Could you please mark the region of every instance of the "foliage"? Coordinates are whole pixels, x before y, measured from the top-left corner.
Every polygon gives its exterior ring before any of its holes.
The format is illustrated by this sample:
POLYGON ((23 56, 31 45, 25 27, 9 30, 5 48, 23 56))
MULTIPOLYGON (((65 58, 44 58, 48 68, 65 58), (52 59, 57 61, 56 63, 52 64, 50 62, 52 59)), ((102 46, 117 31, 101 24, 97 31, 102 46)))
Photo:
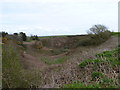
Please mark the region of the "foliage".
POLYGON ((20 35, 23 41, 26 41, 27 39, 27 37, 25 33, 21 32, 20 31, 20 35))
POLYGON ((79 45, 86 46, 94 45, 98 45, 104 42, 108 39, 109 39, 110 35, 111 37, 111 32, 107 29, 108 28, 103 25, 98 25, 100 24, 92 26, 88 32, 88 34, 89 38, 84 39, 84 40, 79 42, 79 45))
POLYGON ((100 34, 102 32, 108 31, 107 27, 103 25, 99 24, 92 26, 88 32, 90 34, 100 34))
POLYGON ((120 65, 119 58, 120 60, 120 56, 117 54, 120 53, 120 48, 116 48, 116 49, 109 51, 105 51, 102 53, 96 54, 96 57, 98 58, 94 59, 88 59, 81 62, 80 62, 79 66, 82 68, 83 68, 90 64, 95 64, 93 65, 97 64, 98 65, 100 63, 104 62, 108 62, 112 65, 115 66, 116 65, 120 65), (102 59, 105 58, 107 59, 102 59))
MULTIPOLYGON (((119 46, 114 49, 110 51, 105 51, 101 53, 97 54, 96 55, 96 59, 88 59, 83 61, 78 65, 82 68, 85 68, 86 66, 90 64, 91 65, 92 63, 92 67, 96 69, 94 70, 99 69, 94 66, 107 65, 107 67, 114 68, 119 66, 120 64, 120 60, 119 62, 120 56, 120 45, 117 45, 119 46)), ((97 81, 97 82, 101 89, 102 88, 118 88, 118 84, 115 84, 119 82, 119 80, 118 82, 119 76, 118 78, 114 78, 110 79, 110 78, 104 75, 104 73, 98 71, 94 71, 95 72, 92 72, 91 76, 92 78, 91 82, 93 81, 97 81)), ((70 88, 76 88, 80 86, 82 88, 87 87, 83 85, 85 84, 82 84, 82 87, 78 82, 77 84, 71 83, 73 84, 65 85, 66 89, 67 87, 70 88)))
POLYGON ((92 72, 92 76, 91 74, 92 80, 96 80, 98 78, 103 77, 103 73, 99 72, 92 72))
POLYGON ((6 32, 2 32, 2 37, 4 37, 9 34, 6 32))
POLYGON ((82 68, 83 68, 88 65, 92 63, 95 64, 101 63, 103 61, 100 59, 88 59, 83 61, 78 65, 82 68))
POLYGON ((82 68, 83 68, 89 64, 91 61, 92 63, 91 59, 88 59, 83 61, 78 65, 82 68))
POLYGON ((18 36, 18 33, 12 33, 17 36, 18 36))
POLYGON ((120 35, 120 32, 112 32, 112 35, 120 35))
POLYGON ((33 40, 39 40, 38 36, 36 35, 30 37, 32 41, 33 40))
POLYGON ((119 55, 120 51, 120 47, 117 47, 116 49, 109 51, 105 51, 102 53, 96 54, 97 58, 102 58, 100 59, 105 58, 107 59, 103 60, 102 61, 106 62, 105 61, 110 63, 110 64, 115 66, 116 65, 120 65, 120 61, 119 60, 120 56, 119 55))
POLYGON ((18 52, 19 52, 18 48, 14 45, 8 44, 7 45, 3 45, 2 50, 3 51, 2 54, 3 58, 2 59, 2 74, 3 72, 2 77, 2 87, 5 88, 29 88, 35 86, 33 87, 37 87, 38 83, 40 85, 41 74, 40 76, 39 72, 37 73, 32 71, 31 73, 31 71, 29 72, 24 69, 22 64, 20 60, 20 56, 18 52))

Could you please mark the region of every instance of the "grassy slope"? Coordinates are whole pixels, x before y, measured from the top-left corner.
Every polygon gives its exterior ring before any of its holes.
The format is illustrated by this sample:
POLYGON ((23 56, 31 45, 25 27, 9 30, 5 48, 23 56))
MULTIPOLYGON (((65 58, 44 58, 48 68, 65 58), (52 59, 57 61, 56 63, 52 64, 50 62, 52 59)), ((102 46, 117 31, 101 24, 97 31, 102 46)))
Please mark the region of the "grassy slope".
MULTIPOLYGON (((80 82, 71 83, 73 84, 68 84, 64 85, 64 88, 116 88, 119 86, 115 84, 120 82, 118 82, 119 80, 119 78, 117 77, 111 79, 109 76, 104 74, 104 72, 93 71, 91 75, 93 83, 91 84, 86 84, 82 82, 78 81, 80 82), (96 82, 97 79, 98 79, 100 80, 96 82)), ((118 48, 111 51, 104 51, 103 53, 97 54, 96 55, 96 59, 92 60, 88 59, 88 60, 83 61, 79 64, 80 68, 84 68, 89 65, 93 64, 92 68, 96 67, 97 70, 96 64, 98 66, 100 66, 102 64, 110 66, 107 68, 111 68, 111 72, 113 69, 117 69, 118 66, 119 68, 120 62, 119 60, 120 56, 118 56, 118 53, 120 53, 120 45, 118 48)), ((104 69, 106 70, 105 67, 104 69)), ((118 73, 117 74, 118 76, 118 73)))
POLYGON ((24 69, 22 64, 20 60, 20 56, 18 47, 16 45, 10 44, 5 44, 7 45, 3 45, 2 50, 3 50, 2 53, 3 58, 2 59, 2 74, 3 72, 2 79, 2 87, 5 88, 22 88, 37 87, 35 86, 40 85, 41 81, 41 77, 39 73, 39 71, 33 70, 34 71, 29 71, 24 69))

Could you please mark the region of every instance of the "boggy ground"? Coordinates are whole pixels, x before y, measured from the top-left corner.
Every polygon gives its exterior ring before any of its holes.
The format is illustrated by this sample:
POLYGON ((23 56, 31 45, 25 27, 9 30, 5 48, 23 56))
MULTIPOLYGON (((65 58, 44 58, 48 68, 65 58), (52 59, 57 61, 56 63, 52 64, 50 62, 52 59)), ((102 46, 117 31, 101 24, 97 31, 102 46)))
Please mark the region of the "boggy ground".
POLYGON ((35 42, 25 42, 24 45, 26 45, 26 49, 22 55, 22 60, 26 69, 31 70, 34 68, 41 70, 43 77, 42 76, 43 83, 39 86, 37 87, 44 88, 57 88, 61 87, 65 84, 68 84, 73 82, 74 81, 82 80, 80 81, 84 82, 89 83, 90 77, 89 78, 90 72, 93 70, 89 67, 84 69, 80 69, 79 66, 78 66, 80 62, 86 59, 91 59, 95 58, 96 53, 100 53, 107 50, 111 50, 118 46, 118 36, 111 36, 111 38, 105 42, 98 46, 80 47, 73 49, 70 50, 66 52, 60 53, 62 54, 55 55, 51 54, 51 49, 45 47, 40 50, 36 50, 30 46, 35 42))

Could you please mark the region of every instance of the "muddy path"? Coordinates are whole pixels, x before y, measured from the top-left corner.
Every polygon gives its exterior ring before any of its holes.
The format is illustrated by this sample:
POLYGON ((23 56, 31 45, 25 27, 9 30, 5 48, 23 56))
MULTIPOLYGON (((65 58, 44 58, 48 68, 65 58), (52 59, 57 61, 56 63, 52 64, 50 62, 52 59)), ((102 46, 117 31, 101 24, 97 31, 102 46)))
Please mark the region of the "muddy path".
MULTIPOLYGON (((43 75, 44 80, 43 81, 42 85, 38 86, 40 87, 45 88, 57 88, 62 86, 62 85, 70 83, 77 80, 83 80, 83 83, 85 79, 86 81, 87 83, 87 81, 86 77, 80 77, 85 75, 84 74, 80 74, 80 71, 77 70, 78 66, 78 64, 82 61, 86 59, 91 59, 95 58, 96 53, 99 53, 104 51, 114 49, 117 45, 118 47, 118 36, 112 36, 110 39, 98 46, 92 47, 82 47, 76 48, 72 54, 72 55, 69 56, 69 60, 68 60, 64 63, 63 64, 59 64, 51 65, 49 66, 39 60, 35 57, 29 54, 24 54, 23 61, 24 59, 24 63, 25 61, 27 66, 28 65, 29 69, 32 66, 36 67, 40 69, 44 68, 43 75)), ((27 44, 29 45, 28 42, 27 44)), ((52 56, 55 57, 57 56, 52 56)))
POLYGON ((22 58, 22 60, 24 63, 25 68, 28 69, 37 68, 42 69, 46 67, 46 65, 42 62, 41 62, 35 57, 29 54, 25 53, 23 53, 22 58))

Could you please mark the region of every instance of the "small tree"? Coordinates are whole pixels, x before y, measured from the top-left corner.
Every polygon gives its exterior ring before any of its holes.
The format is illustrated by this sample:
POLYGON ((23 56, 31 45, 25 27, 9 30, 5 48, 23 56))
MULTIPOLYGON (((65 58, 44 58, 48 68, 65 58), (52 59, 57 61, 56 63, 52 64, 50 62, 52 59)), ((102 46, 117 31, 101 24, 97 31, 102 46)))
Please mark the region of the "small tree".
POLYGON ((14 35, 18 36, 18 33, 14 33, 14 35))
POLYGON ((20 31, 20 35, 23 41, 26 41, 27 39, 27 37, 25 33, 21 32, 20 31))
POLYGON ((35 39, 36 40, 38 40, 38 36, 36 34, 35 39))
POLYGON ((109 31, 107 27, 103 25, 99 24, 92 26, 88 32, 88 34, 101 34, 99 33, 104 32, 109 31))
POLYGON ((6 32, 2 32, 2 37, 4 37, 9 34, 6 32))
POLYGON ((106 26, 99 24, 93 26, 89 29, 88 34, 89 38, 86 39, 79 43, 79 45, 87 46, 92 45, 98 45, 104 42, 108 39, 109 39, 109 38, 111 35, 111 33, 106 26))
POLYGON ((31 39, 34 40, 39 40, 37 35, 32 36, 31 34, 31 39))

